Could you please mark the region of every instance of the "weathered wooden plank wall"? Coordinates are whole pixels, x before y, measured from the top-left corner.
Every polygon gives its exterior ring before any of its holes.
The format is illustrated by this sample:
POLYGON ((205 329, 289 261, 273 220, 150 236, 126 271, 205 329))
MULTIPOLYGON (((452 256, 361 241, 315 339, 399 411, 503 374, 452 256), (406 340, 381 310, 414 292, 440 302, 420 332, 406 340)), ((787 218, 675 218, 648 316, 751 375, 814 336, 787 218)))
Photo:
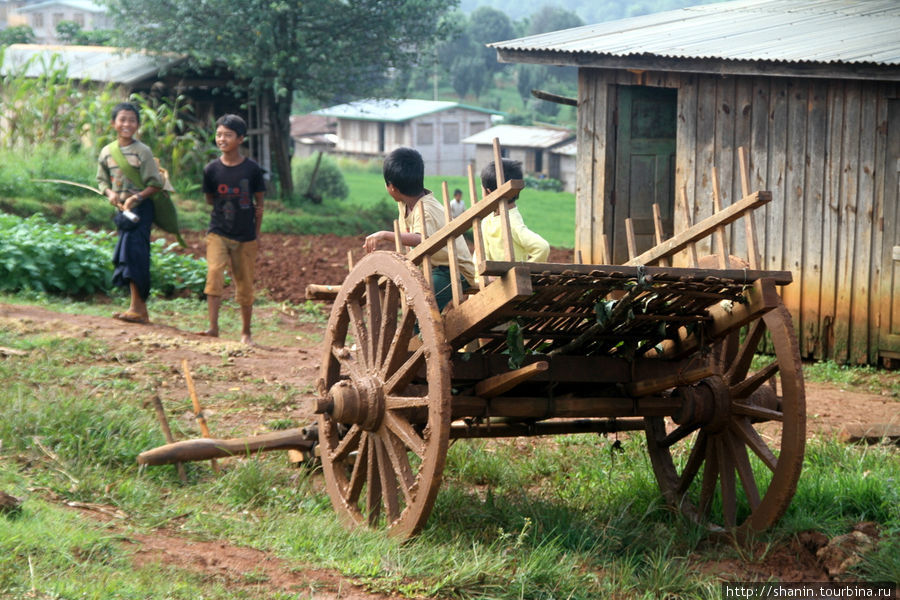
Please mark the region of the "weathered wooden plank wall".
MULTIPOLYGON (((691 219, 695 222, 712 213, 712 166, 717 166, 723 207, 742 197, 737 147, 743 146, 748 157, 751 188, 772 190, 774 200, 755 216, 759 234, 759 247, 766 269, 791 269, 795 282, 783 290, 784 301, 794 317, 803 356, 858 363, 876 362, 880 309, 886 304, 881 291, 885 200, 896 201, 896 195, 884 193, 888 99, 900 95, 900 85, 873 81, 776 77, 743 77, 622 71, 580 68, 576 245, 586 260, 599 261, 599 233, 612 230, 607 209, 614 181, 615 85, 652 85, 678 88, 675 189, 686 185, 691 219)), ((729 243, 733 254, 746 257, 744 225, 739 222, 728 229, 729 243)), ((676 209, 675 230, 683 229, 687 216, 676 209)), ((897 214, 898 208, 891 206, 888 214, 897 214)))

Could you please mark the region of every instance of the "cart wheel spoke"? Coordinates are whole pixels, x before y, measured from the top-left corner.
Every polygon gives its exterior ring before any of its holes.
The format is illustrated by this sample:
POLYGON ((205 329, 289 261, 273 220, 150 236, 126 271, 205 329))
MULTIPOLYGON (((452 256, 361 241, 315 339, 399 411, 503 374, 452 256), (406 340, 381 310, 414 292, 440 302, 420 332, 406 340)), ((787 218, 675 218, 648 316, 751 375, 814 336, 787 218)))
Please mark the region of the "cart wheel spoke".
POLYGON ((760 498, 758 488, 749 458, 747 448, 737 437, 731 436, 729 439, 735 466, 739 476, 747 499, 752 510, 754 510, 759 506, 760 498))
POLYGON ((390 377, 385 384, 385 391, 388 393, 405 388, 416 374, 425 358, 423 346, 416 350, 390 377))
POLYGON ((367 436, 363 435, 361 439, 358 453, 351 472, 349 483, 346 494, 346 498, 349 503, 355 503, 359 500, 362 489, 365 482, 365 473, 368 460, 368 441, 367 436))
POLYGON ((359 448, 362 434, 362 429, 357 425, 353 425, 337 445, 331 455, 331 460, 338 462, 346 460, 351 452, 359 448))
POLYGON ((731 389, 731 394, 733 398, 742 399, 748 397, 761 387, 765 383, 771 380, 778 371, 778 365, 777 361, 772 361, 769 365, 748 377, 743 382, 733 385, 731 389))
POLYGON ((370 526, 376 526, 381 512, 381 479, 379 474, 377 454, 377 439, 371 435, 366 435, 367 443, 366 479, 367 483, 366 496, 366 513, 368 517, 368 522, 370 526))
POLYGON ((377 275, 371 275, 366 280, 366 317, 368 328, 368 350, 369 364, 372 366, 378 366, 377 358, 378 354, 378 349, 381 344, 380 336, 382 327, 382 298, 377 275))
POLYGON ((392 281, 388 280, 385 283, 382 307, 382 312, 375 365, 379 368, 383 368, 397 330, 397 323, 399 307, 399 291, 392 281))
POLYGON ((450 355, 434 297, 421 272, 401 255, 388 252, 375 252, 362 259, 347 276, 335 301, 326 331, 325 352, 317 386, 324 412, 319 415, 321 454, 326 486, 334 508, 346 526, 382 527, 395 536, 407 537, 422 529, 435 502, 449 442, 450 416, 450 355))
POLYGON ((741 420, 734 423, 734 429, 744 444, 748 446, 763 462, 773 473, 777 467, 778 459, 756 430, 752 426, 747 420, 741 420))
POLYGON ((382 494, 383 505, 389 522, 393 522, 398 518, 400 513, 397 492, 397 481, 394 475, 393 469, 386 451, 383 439, 373 437, 376 452, 378 472, 382 494))
POLYGON ((369 331, 364 320, 362 307, 357 299, 348 299, 347 305, 347 309, 350 315, 350 326, 356 341, 356 347, 366 365, 370 364, 370 338, 369 331))
POLYGON ((787 508, 796 488, 805 448, 805 398, 799 350, 789 312, 780 304, 745 327, 743 331, 735 331, 710 357, 721 369, 721 373, 675 391, 672 396, 685 404, 671 417, 679 422, 678 428, 666 435, 664 417, 645 417, 648 449, 656 478, 667 501, 675 508, 716 528, 738 528, 742 530, 760 531, 774 524, 787 508), (769 349, 776 357, 755 372, 751 367, 754 354, 769 349), (742 342, 736 353, 729 350, 739 338, 742 342))
MULTIPOLYGON (((742 380, 746 377, 760 342, 765 331, 765 324, 761 319, 753 322, 737 354, 731 363, 726 363, 727 370, 725 378, 729 384, 733 384, 742 380)), ((737 339, 737 336, 731 336, 732 339, 737 339)))

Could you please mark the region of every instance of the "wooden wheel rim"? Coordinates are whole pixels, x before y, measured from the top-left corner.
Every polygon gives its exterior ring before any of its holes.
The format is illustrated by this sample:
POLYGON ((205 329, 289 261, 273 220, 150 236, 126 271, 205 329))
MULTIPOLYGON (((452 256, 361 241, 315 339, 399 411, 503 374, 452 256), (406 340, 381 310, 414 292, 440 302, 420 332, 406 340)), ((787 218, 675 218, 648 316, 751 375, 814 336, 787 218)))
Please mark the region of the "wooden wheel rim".
POLYGON ((715 529, 721 527, 746 532, 762 531, 773 525, 786 511, 794 494, 801 470, 805 447, 806 409, 801 359, 790 314, 782 303, 749 326, 740 347, 719 354, 725 357, 723 380, 732 397, 725 425, 712 432, 700 428, 695 432, 688 427, 667 434, 664 418, 648 416, 646 423, 648 450, 658 483, 668 503, 696 521, 708 524, 715 529), (763 386, 773 385, 777 374, 779 410, 770 411, 742 397, 751 389, 763 390, 763 386), (749 368, 753 353, 764 338, 764 331, 768 331, 775 354, 774 359, 760 370, 750 373, 749 368), (766 489, 759 488, 760 480, 751 468, 751 456, 756 456, 771 473, 766 489), (780 444, 773 450, 775 436, 762 435, 756 428, 762 422, 780 424, 780 444), (680 444, 690 451, 681 468, 675 466, 671 450, 680 444), (717 520, 709 514, 711 502, 717 491, 722 511, 717 520), (699 503, 692 500, 691 489, 699 491, 699 503), (749 513, 740 516, 737 509, 749 507, 749 513))
POLYGON ((335 510, 347 526, 367 525, 386 528, 391 535, 407 537, 419 532, 430 514, 439 487, 449 442, 450 412, 449 351, 436 301, 421 272, 399 254, 377 251, 361 260, 346 278, 336 298, 327 327, 318 391, 324 398, 335 385, 352 387, 355 392, 343 394, 341 398, 364 398, 357 421, 340 423, 331 412, 319 415, 321 455, 327 489, 335 510), (409 384, 424 365, 427 378, 411 388, 409 384), (412 354, 400 351, 412 341, 422 343, 412 354), (340 425, 348 428, 343 436, 340 425))

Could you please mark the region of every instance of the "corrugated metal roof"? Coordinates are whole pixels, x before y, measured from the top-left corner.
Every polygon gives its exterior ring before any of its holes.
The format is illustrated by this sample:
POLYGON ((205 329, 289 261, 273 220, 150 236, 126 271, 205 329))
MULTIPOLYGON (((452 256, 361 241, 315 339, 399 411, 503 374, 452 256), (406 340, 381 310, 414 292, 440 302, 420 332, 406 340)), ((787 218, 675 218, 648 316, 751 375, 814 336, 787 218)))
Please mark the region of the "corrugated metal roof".
POLYGON ((498 138, 504 147, 548 148, 574 138, 575 134, 569 130, 527 126, 505 125, 497 125, 470 136, 462 140, 463 143, 478 144, 492 144, 493 138, 498 138))
POLYGON ((25 68, 25 76, 36 77, 43 75, 46 68, 52 64, 53 56, 57 55, 62 64, 66 65, 69 78, 75 80, 83 80, 129 84, 139 81, 157 74, 161 69, 181 62, 185 57, 155 55, 109 47, 95 46, 66 46, 19 44, 14 44, 7 47, 0 70, 5 75, 25 68))
POLYGON ((893 0, 738 0, 730 2, 708 4, 559 31, 490 44, 499 50, 534 51, 605 55, 622 57, 639 55, 679 58, 755 61, 900 65, 900 2, 893 0))
POLYGON ((311 114, 341 118, 362 120, 396 122, 402 122, 436 112, 457 108, 490 114, 503 114, 498 111, 466 105, 449 101, 436 101, 416 99, 367 99, 334 106, 315 111, 311 114))

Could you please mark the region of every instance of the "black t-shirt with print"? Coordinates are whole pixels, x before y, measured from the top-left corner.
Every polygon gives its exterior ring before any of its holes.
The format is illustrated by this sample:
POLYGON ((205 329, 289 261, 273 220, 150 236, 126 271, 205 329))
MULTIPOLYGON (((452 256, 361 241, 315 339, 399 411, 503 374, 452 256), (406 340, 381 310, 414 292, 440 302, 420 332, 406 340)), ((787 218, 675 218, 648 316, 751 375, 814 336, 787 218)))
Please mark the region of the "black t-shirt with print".
POLYGON ((202 192, 213 195, 213 206, 210 221, 209 232, 242 242, 256 240, 255 194, 266 190, 263 171, 253 159, 246 158, 237 166, 227 166, 218 158, 205 165, 202 192))

